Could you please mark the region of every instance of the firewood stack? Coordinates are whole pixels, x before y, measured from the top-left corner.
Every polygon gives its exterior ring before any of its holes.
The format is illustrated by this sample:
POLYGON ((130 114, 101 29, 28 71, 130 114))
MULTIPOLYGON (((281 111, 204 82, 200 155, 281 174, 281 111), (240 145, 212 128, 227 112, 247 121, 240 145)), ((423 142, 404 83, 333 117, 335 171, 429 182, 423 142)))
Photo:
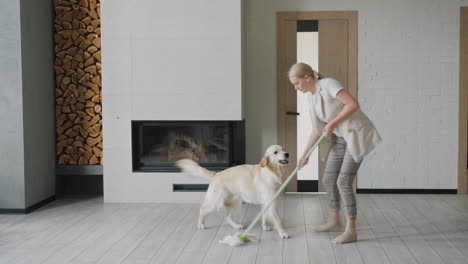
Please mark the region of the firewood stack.
POLYGON ((102 164, 102 124, 101 101, 101 39, 100 16, 100 0, 54 0, 55 10, 55 32, 54 36, 55 42, 56 108, 57 154, 58 164, 65 165, 89 165, 102 164))

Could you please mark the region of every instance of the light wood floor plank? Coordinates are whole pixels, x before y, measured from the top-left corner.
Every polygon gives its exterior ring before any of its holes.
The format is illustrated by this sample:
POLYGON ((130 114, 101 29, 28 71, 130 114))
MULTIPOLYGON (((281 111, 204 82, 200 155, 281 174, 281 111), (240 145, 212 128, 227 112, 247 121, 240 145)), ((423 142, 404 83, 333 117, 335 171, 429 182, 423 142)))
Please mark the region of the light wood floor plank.
POLYGON ((406 245, 419 263, 438 264, 443 264, 444 262, 440 256, 432 248, 417 231, 401 212, 395 207, 391 201, 391 196, 383 194, 372 195, 372 199, 377 208, 378 208, 392 226, 400 238, 406 245))
POLYGON ((69 263, 74 264, 95 263, 116 243, 133 227, 140 222, 143 217, 147 214, 154 205, 142 204, 136 206, 132 205, 124 205, 124 209, 130 211, 125 217, 114 219, 115 221, 111 222, 105 229, 103 234, 94 241, 86 246, 85 250, 73 258, 69 263))
MULTIPOLYGON (((210 213, 205 220, 207 230, 197 230, 198 204, 104 204, 101 198, 62 198, 28 215, 0 215, 0 264, 40 264, 92 263, 107 264, 188 263, 192 264, 235 263, 251 264, 256 263, 380 263, 388 264, 409 263, 468 263, 468 195, 422 195, 358 194, 357 242, 343 245, 334 245, 331 240, 342 232, 316 233, 312 229, 328 219, 328 197, 324 194, 285 194, 278 202, 278 213, 290 238, 285 240, 279 238, 277 231, 263 232, 259 222, 251 232, 260 241, 246 243, 240 247, 231 247, 217 242, 225 236, 238 232, 225 222, 223 212, 210 213)), ((242 204, 235 212, 234 219, 247 226, 261 210, 259 205, 242 204)))
POLYGON ((312 230, 325 222, 325 215, 322 209, 321 200, 319 195, 313 194, 304 194, 303 197, 303 204, 304 216, 306 227, 309 259, 309 263, 336 263, 335 257, 332 244, 329 233, 318 232, 318 233, 312 230))
POLYGON ((411 253, 407 246, 405 244, 400 238, 392 226, 378 208, 374 204, 371 197, 368 195, 358 195, 358 203, 364 216, 367 220, 375 236, 385 251, 386 255, 393 264, 416 264, 418 263, 411 253))
MULTIPOLYGON (((223 222, 211 243, 211 245, 204 258, 202 263, 208 264, 229 263, 233 248, 224 244, 220 244, 218 240, 222 240, 225 236, 229 235, 233 235, 238 232, 242 232, 242 230, 237 230, 232 227, 227 221, 223 221, 223 222)), ((235 212, 233 215, 233 219, 240 224, 240 220, 244 218, 247 210, 248 204, 242 204, 235 212)))
POLYGON ((110 250, 103 256, 99 259, 98 264, 110 264, 121 263, 138 245, 149 233, 151 233, 171 210, 171 206, 166 204, 162 204, 164 205, 156 206, 150 210, 152 211, 144 217, 140 224, 139 223, 131 230, 110 250))
POLYGON ((151 264, 156 264, 175 263, 178 258, 190 240, 191 240, 197 229, 197 224, 199 208, 193 205, 188 213, 178 227, 165 242, 148 263, 151 264))
MULTIPOLYGON (((276 230, 266 231, 262 232, 257 253, 256 263, 263 264, 270 264, 283 263, 283 239, 280 239, 278 234, 276 230)), ((277 202, 278 206, 277 211, 280 218, 284 220, 285 206, 284 194, 277 202)), ((261 221, 257 224, 261 225, 261 221)))
POLYGON ((284 245, 283 256, 283 263, 296 263, 300 264, 305 263, 309 263, 308 246, 303 204, 303 194, 290 194, 285 196, 285 212, 283 222, 284 227, 289 236, 289 239, 285 239, 283 245, 284 245))
MULTIPOLYGON (((185 247, 183 251, 179 256, 176 263, 181 264, 198 264, 202 263, 204 258, 212 243, 218 231, 224 220, 224 214, 219 212, 214 212, 209 214, 205 218, 205 223, 206 229, 202 230, 195 228, 195 232, 194 234, 185 247)), ((199 211, 198 212, 199 205, 197 205, 197 216, 199 211)), ((194 223, 198 223, 198 219, 196 219, 194 223)))
POLYGON ((468 257, 468 228, 466 227, 467 217, 465 217, 452 208, 447 204, 433 199, 429 199, 430 195, 411 195, 408 199, 413 205, 416 208, 424 215, 429 222, 433 225, 456 247, 466 256, 468 257))
POLYGON ((375 263, 390 264, 391 262, 388 257, 384 249, 376 237, 372 229, 362 211, 358 202, 356 224, 356 228, 358 233, 358 237, 357 246, 361 256, 364 263, 369 264, 375 263))
POLYGON ((98 235, 102 233, 103 228, 116 217, 122 216, 122 204, 103 204, 101 201, 102 207, 98 212, 92 215, 80 224, 78 224, 65 233, 56 240, 51 242, 52 252, 47 256, 45 260, 41 260, 39 263, 55 264, 62 263, 66 263, 74 257, 84 250, 84 246, 96 239, 98 235))
POLYGON ((457 263, 461 264, 466 262, 467 257, 457 248, 453 244, 451 241, 446 238, 444 234, 439 231, 435 226, 430 223, 424 215, 420 213, 418 209, 411 204, 408 200, 407 195, 397 196, 392 195, 386 197, 392 201, 392 202, 400 211, 405 218, 411 223, 416 230, 434 250, 438 253, 445 263, 457 263))
MULTIPOLYGON (((231 264, 235 264, 239 263, 246 264, 252 264, 256 263, 257 254, 259 246, 259 242, 248 242, 244 245, 239 247, 234 247, 229 262, 231 264)), ((246 214, 243 223, 247 229, 247 227, 255 218, 261 211, 261 207, 258 205, 254 205, 250 204, 247 208, 246 214)), ((251 230, 250 234, 253 235, 255 240, 261 240, 262 230, 261 223, 257 223, 251 230)))
POLYGON ((71 239, 73 239, 73 235, 71 233, 75 227, 79 226, 81 223, 89 221, 89 217, 92 215, 96 215, 102 207, 101 199, 99 199, 99 203, 95 201, 91 201, 91 203, 83 203, 83 206, 78 209, 73 210, 71 217, 41 232, 36 234, 18 246, 18 248, 23 249, 28 251, 28 254, 24 254, 19 258, 15 259, 14 262, 18 264, 28 264, 32 262, 39 262, 44 260, 54 252, 60 248, 71 239))
POLYGON ((146 236, 130 254, 126 257, 122 263, 131 264, 144 264, 148 263, 151 259, 164 244, 167 240, 172 234, 179 226, 182 221, 188 213, 192 207, 191 205, 174 205, 175 208, 169 213, 159 225, 146 236))
POLYGON ((83 204, 83 202, 76 202, 79 200, 69 199, 62 199, 64 200, 55 201, 47 205, 47 207, 33 212, 27 215, 23 215, 18 222, 12 222, 2 230, 2 235, 0 238, 0 245, 2 244, 15 245, 25 240, 34 233, 39 232, 48 228, 54 224, 69 216, 75 208, 77 208, 83 204))
POLYGON ((73 199, 64 199, 64 201, 60 201, 42 210, 32 214, 19 223, 11 226, 9 235, 4 238, 8 247, 1 247, 2 252, 0 256, 0 263, 13 263, 18 261, 26 255, 33 255, 33 253, 40 245, 56 236, 60 233, 62 228, 66 227, 83 211, 89 210, 89 207, 96 202, 91 200, 81 201, 73 199))
MULTIPOLYGON (((362 258, 356 245, 356 243, 352 243, 339 245, 331 243, 334 252, 335 258, 337 263, 363 263, 362 258)), ((328 221, 329 215, 329 209, 328 204, 329 200, 327 195, 320 195, 322 208, 322 211, 325 212, 324 216, 326 220, 323 222, 328 221)), ((344 212, 341 208, 341 221, 343 225, 342 231, 338 232, 329 232, 329 236, 331 240, 340 235, 344 231, 345 221, 344 212)))

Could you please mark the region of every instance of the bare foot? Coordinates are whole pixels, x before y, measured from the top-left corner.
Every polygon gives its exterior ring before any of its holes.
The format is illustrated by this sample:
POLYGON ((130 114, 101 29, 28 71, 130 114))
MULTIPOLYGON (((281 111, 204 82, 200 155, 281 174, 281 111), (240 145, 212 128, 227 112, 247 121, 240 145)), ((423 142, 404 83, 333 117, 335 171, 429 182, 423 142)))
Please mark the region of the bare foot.
POLYGON ((339 222, 337 221, 331 221, 327 223, 315 228, 314 231, 317 232, 336 232, 341 230, 341 226, 339 222))
POLYGON ((353 242, 357 241, 357 231, 356 233, 355 229, 349 229, 347 228, 344 233, 337 237, 333 240, 336 244, 341 244, 353 242))

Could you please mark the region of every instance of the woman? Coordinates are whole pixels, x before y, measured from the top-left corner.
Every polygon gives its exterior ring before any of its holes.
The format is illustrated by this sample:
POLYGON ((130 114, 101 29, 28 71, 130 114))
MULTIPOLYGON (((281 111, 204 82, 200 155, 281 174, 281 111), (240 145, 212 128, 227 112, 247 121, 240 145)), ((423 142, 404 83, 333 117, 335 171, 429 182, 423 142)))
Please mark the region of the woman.
POLYGON ((289 79, 296 90, 307 94, 312 123, 312 129, 308 143, 301 158, 298 159, 298 166, 303 168, 308 162, 305 156, 323 132, 329 138, 333 134, 331 146, 325 149, 328 153, 323 179, 323 183, 329 195, 330 218, 327 223, 315 229, 316 232, 340 231, 340 194, 345 210, 347 222, 345 232, 333 240, 337 244, 357 241, 356 224, 356 199, 352 185, 363 158, 369 152, 381 141, 380 137, 373 124, 363 112, 359 109, 359 105, 353 96, 346 92, 337 80, 330 78, 325 78, 305 63, 297 63, 289 69, 289 79))

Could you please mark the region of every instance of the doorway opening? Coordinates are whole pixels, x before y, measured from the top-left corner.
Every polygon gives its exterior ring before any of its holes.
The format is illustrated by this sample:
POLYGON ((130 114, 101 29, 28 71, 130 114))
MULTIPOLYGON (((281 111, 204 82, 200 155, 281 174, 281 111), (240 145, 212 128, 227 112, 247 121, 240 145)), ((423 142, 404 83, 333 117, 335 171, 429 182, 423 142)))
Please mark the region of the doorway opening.
MULTIPOLYGON (((298 20, 297 25, 296 44, 297 42, 296 54, 297 62, 302 62, 308 64, 315 70, 320 72, 318 61, 319 45, 318 20, 298 20)), ((303 154, 308 141, 308 136, 312 128, 310 117, 308 113, 309 109, 307 102, 307 95, 296 90, 296 102, 297 100, 296 112, 300 113, 297 117, 297 142, 296 146, 298 155, 303 154)), ((298 171, 297 178, 297 192, 314 192, 318 191, 318 178, 319 173, 318 166, 318 150, 315 150, 311 155, 309 159, 309 165, 298 171)))

